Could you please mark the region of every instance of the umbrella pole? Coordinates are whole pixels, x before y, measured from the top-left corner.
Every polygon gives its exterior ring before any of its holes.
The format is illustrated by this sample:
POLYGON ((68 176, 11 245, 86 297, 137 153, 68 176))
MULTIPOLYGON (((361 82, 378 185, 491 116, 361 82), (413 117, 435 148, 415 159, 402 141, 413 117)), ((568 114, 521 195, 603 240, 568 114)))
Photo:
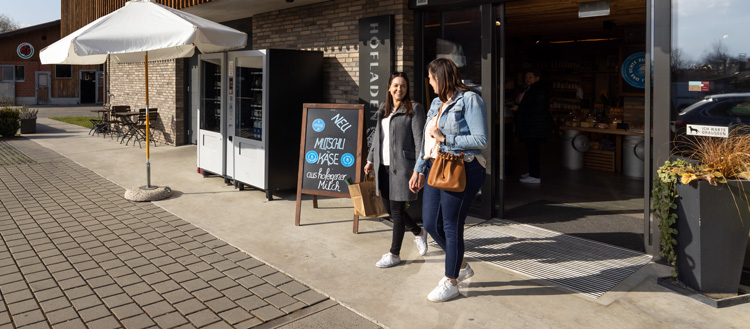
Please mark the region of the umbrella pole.
POLYGON ((146 52, 145 59, 145 85, 146 107, 146 126, 147 160, 146 164, 147 172, 147 183, 146 187, 151 189, 150 168, 150 138, 149 134, 150 130, 149 125, 150 127, 149 116, 149 88, 148 65, 148 55, 146 52))

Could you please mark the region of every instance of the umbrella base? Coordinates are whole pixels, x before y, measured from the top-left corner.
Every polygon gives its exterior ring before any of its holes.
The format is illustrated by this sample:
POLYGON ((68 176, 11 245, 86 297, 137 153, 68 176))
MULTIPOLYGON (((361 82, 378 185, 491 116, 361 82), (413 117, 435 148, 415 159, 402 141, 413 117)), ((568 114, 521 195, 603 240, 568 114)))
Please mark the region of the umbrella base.
POLYGON ((149 187, 145 186, 140 187, 127 189, 124 196, 127 200, 139 202, 154 201, 162 200, 168 198, 172 195, 172 191, 169 187, 163 186, 162 187, 154 186, 149 187))

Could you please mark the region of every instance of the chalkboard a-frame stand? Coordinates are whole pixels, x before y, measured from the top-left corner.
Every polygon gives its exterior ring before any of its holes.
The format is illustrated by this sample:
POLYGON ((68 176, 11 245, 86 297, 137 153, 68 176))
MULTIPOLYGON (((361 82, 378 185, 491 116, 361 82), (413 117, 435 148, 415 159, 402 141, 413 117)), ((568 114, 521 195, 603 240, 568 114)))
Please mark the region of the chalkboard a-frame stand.
MULTIPOLYGON (((303 194, 313 195, 313 208, 318 208, 317 201, 317 195, 344 198, 350 198, 347 185, 344 179, 349 177, 355 182, 360 182, 361 178, 364 119, 364 106, 360 104, 319 104, 305 103, 303 107, 298 179, 297 190, 295 225, 300 226, 301 203, 303 194)), ((353 232, 358 234, 358 226, 359 216, 353 215, 353 232)))

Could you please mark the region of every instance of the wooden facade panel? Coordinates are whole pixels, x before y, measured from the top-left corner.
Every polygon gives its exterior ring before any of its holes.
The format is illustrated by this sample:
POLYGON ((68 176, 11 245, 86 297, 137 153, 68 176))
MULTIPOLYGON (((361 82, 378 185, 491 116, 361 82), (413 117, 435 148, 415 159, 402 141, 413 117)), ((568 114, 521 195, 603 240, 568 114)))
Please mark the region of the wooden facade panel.
POLYGON ((71 78, 59 78, 55 77, 55 65, 51 65, 51 75, 52 97, 55 98, 79 98, 79 71, 84 70, 89 70, 100 71, 100 65, 71 65, 71 78))
POLYGON ((45 28, 3 38, 0 41, 0 62, 39 62, 39 52, 44 48, 57 41, 60 33, 60 25, 54 24, 56 25, 45 28), (30 43, 34 49, 34 55, 28 59, 22 59, 17 53, 17 47, 22 43, 30 43))
MULTIPOLYGON (((127 0, 61 0, 61 19, 62 23, 61 30, 61 38, 69 34, 91 22, 112 12, 124 6, 127 0)), ((212 2, 212 0, 156 0, 157 3, 177 9, 180 9, 188 7, 212 2)))

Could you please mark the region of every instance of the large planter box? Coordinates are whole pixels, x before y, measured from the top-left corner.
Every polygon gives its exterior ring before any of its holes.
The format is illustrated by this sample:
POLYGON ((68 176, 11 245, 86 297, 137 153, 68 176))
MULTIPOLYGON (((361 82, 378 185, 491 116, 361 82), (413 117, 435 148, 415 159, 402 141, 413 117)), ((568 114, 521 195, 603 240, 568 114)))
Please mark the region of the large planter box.
POLYGON ((21 126, 20 131, 21 134, 28 134, 35 133, 36 131, 36 119, 20 119, 21 126))
POLYGON ((747 195, 750 190, 750 183, 746 182, 744 188, 738 180, 712 187, 707 181, 695 181, 688 184, 677 184, 676 190, 679 197, 676 201, 678 218, 677 229, 677 259, 678 279, 686 285, 704 294, 721 296, 736 295, 738 291, 750 226, 750 211, 748 210, 747 195))

